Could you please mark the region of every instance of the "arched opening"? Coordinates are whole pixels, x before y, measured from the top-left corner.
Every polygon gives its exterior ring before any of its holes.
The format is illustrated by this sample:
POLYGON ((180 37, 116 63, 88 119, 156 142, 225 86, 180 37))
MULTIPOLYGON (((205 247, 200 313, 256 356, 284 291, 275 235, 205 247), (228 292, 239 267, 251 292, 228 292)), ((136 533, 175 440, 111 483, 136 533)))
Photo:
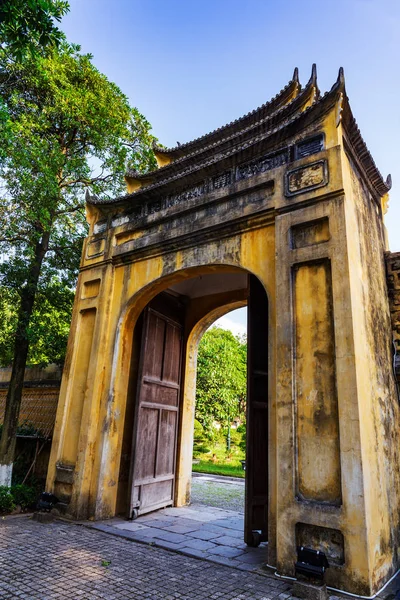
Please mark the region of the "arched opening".
POLYGON ((247 347, 247 306, 229 312, 214 321, 202 336, 198 346, 194 432, 191 496, 190 506, 199 510, 217 509, 215 514, 224 509, 237 526, 243 522, 244 504, 246 444, 247 347))
POLYGON ((190 499, 197 351, 199 339, 213 321, 234 308, 248 305, 248 341, 249 347, 247 401, 247 420, 248 424, 245 514, 245 542, 252 545, 268 538, 268 395, 268 298, 263 286, 256 277, 241 269, 219 271, 201 273, 166 285, 145 305, 136 321, 133 334, 124 430, 118 488, 117 512, 131 518, 169 506, 182 506, 189 503, 190 499))

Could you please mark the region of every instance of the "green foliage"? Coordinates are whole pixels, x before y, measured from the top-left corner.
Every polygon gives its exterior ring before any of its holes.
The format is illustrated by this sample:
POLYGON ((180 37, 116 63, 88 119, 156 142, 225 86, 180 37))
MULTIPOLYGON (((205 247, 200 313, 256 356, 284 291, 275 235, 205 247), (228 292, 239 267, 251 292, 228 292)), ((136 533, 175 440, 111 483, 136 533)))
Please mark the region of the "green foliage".
POLYGON ((35 506, 37 498, 37 492, 33 487, 21 484, 19 485, 13 485, 11 488, 6 486, 0 486, 0 513, 8 513, 13 511, 18 505, 23 511, 35 506))
POLYGON ((0 44, 6 44, 11 52, 19 59, 23 58, 26 54, 31 54, 52 44, 59 44, 64 37, 63 33, 56 27, 54 21, 60 21, 62 17, 69 9, 68 2, 61 0, 0 0, 0 44))
POLYGON ((11 511, 15 509, 15 504, 13 498, 13 497, 10 492, 10 488, 6 486, 0 486, 0 513, 12 512, 11 511))
POLYGON ((106 569, 110 564, 111 566, 111 561, 107 560, 102 560, 101 562, 101 566, 105 567, 106 569))
POLYGON ((243 431, 241 439, 238 445, 239 448, 244 452, 246 452, 246 430, 243 431))
POLYGON ((10 493, 13 499, 14 504, 20 506, 22 510, 34 507, 36 503, 37 499, 37 495, 36 490, 32 487, 27 485, 21 484, 11 486, 10 493))
POLYGON ((201 423, 196 419, 194 421, 194 441, 197 442, 202 442, 204 439, 204 429, 201 423))
POLYGON ((213 420, 225 425, 244 412, 246 394, 246 355, 247 347, 245 342, 236 337, 229 331, 214 327, 205 332, 199 345, 197 367, 196 408, 196 418, 203 426, 205 431, 214 437, 212 428, 213 420))
POLYGON ((127 167, 143 172, 156 165, 152 149, 153 137, 147 120, 134 108, 130 107, 126 96, 93 66, 90 55, 80 54, 79 49, 63 43, 58 49, 53 48, 45 55, 29 55, 21 62, 4 50, 0 52, 0 177, 2 184, 0 191, 0 250, 3 260, 0 264, 0 364, 9 365, 13 357, 11 349, 16 331, 31 344, 28 360, 31 364, 61 363, 64 359, 73 299, 73 292, 81 254, 82 241, 87 232, 85 213, 85 189, 96 195, 113 197, 125 191, 124 174, 127 167), (18 312, 23 294, 36 297, 32 314, 18 312), (39 264, 40 274, 37 282, 31 274, 39 264))
MULTIPOLYGON (((29 344, 28 364, 45 366, 51 363, 63 364, 65 356, 74 299, 74 290, 55 279, 47 285, 40 286, 36 295, 33 311, 27 333, 29 344)), ((12 364, 14 344, 14 334, 17 326, 19 295, 17 291, 3 286, 0 291, 0 366, 5 367, 12 364)))
POLYGON ((206 454, 210 452, 211 450, 209 447, 204 444, 194 444, 193 449, 193 455, 195 458, 199 455, 202 454, 206 454))
MULTIPOLYGON (((40 436, 40 431, 36 428, 34 424, 27 420, 25 420, 20 424, 18 425, 17 430, 17 435, 24 436, 40 436)), ((2 431, 3 425, 4 424, 0 423, 0 438, 2 431)))

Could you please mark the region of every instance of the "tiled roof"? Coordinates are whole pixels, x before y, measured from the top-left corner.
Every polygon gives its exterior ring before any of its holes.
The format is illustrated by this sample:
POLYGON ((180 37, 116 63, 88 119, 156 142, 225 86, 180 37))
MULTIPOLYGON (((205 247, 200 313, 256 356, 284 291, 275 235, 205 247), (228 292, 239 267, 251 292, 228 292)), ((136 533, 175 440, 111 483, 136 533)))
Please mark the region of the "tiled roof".
MULTIPOLYGON (((269 110, 258 109, 232 123, 240 125, 233 128, 230 124, 185 145, 185 153, 177 153, 173 162, 153 172, 143 175, 132 173, 127 174, 142 182, 142 187, 136 191, 111 200, 107 198, 103 199, 88 195, 87 203, 106 206, 147 197, 161 187, 173 185, 177 181, 190 178, 192 183, 206 167, 219 163, 237 155, 248 155, 262 146, 270 146, 273 150, 288 137, 294 134, 294 126, 300 131, 336 105, 341 109, 341 117, 346 137, 347 143, 377 195, 382 196, 390 189, 390 177, 384 181, 360 133, 351 111, 345 88, 343 69, 340 69, 338 78, 330 91, 321 96, 317 86, 317 77, 314 64, 311 77, 304 89, 295 93, 292 98, 286 94, 286 104, 282 95, 286 88, 274 99, 263 106, 269 106, 269 110)), ((294 80, 287 85, 292 85, 294 80)))
POLYGON ((295 68, 292 78, 288 83, 277 95, 267 102, 239 118, 200 137, 186 143, 180 144, 172 148, 165 148, 158 146, 154 146, 157 152, 179 157, 188 152, 192 151, 195 146, 208 145, 213 139, 222 135, 225 137, 230 135, 235 131, 240 130, 250 125, 259 121, 277 110, 288 102, 291 97, 295 97, 301 89, 298 74, 298 69, 295 68))

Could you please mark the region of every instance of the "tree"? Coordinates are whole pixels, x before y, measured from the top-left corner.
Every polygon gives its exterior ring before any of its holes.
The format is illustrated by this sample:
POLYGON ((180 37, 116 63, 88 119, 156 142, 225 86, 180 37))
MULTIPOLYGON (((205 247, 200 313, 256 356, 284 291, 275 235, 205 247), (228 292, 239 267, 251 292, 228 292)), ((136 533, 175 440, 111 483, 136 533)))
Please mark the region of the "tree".
POLYGON ((197 365, 196 404, 195 414, 197 419, 207 431, 211 431, 213 420, 226 425, 243 412, 246 393, 246 353, 247 347, 246 343, 233 335, 230 331, 219 328, 213 327, 204 334, 199 345, 197 365))
POLYGON ((69 9, 68 2, 61 0, 0 0, 0 43, 9 47, 10 52, 20 59, 27 54, 31 54, 53 44, 58 45, 65 37, 53 21, 59 22, 69 9))
MULTIPOLYGON (((44 367, 53 363, 60 365, 64 363, 65 356, 70 326, 74 296, 74 290, 56 279, 48 285, 41 285, 40 279, 34 304, 28 332, 29 348, 27 360, 27 365, 39 365, 44 367)), ((12 364, 14 347, 14 337, 17 324, 19 297, 18 291, 2 285, 0 289, 0 367, 7 367, 12 364)))
POLYGON ((38 291, 73 288, 79 262, 81 243, 86 231, 84 212, 84 198, 85 188, 98 195, 115 196, 124 190, 123 176, 127 167, 142 171, 156 166, 152 148, 153 138, 148 122, 135 108, 131 108, 125 95, 93 66, 90 55, 81 55, 78 47, 63 45, 58 49, 54 49, 45 56, 35 55, 18 62, 6 49, 0 56, 0 88, 5 108, 0 125, 0 180, 2 184, 0 200, 0 255, 4 256, 0 268, 0 285, 18 293, 18 309, 16 320, 11 381, 8 390, 3 430, 0 442, 0 484, 10 482, 15 445, 15 436, 21 399, 24 374, 32 331, 32 317, 38 291))

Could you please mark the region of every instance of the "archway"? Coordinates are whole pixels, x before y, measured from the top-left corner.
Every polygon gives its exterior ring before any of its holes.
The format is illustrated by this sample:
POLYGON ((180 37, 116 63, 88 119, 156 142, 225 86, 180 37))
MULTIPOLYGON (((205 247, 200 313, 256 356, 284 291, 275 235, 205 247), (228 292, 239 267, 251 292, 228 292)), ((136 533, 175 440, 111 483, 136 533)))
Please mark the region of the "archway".
POLYGON ((217 272, 191 273, 192 277, 167 285, 146 304, 136 321, 133 335, 124 436, 122 446, 118 498, 118 512, 124 512, 130 518, 171 505, 180 506, 188 503, 190 496, 197 348, 199 340, 212 321, 233 309, 248 303, 249 346, 247 415, 248 427, 245 515, 245 542, 252 545, 268 539, 268 300, 264 288, 256 277, 240 269, 233 270, 217 272))
MULTIPOLYGON (((377 591, 398 567, 397 541, 400 489, 396 468, 399 428, 390 428, 391 444, 387 445, 387 422, 395 423, 399 413, 390 353, 392 330, 390 324, 383 255, 385 249, 382 210, 387 204, 388 182, 382 180, 356 126, 345 91, 343 71, 329 93, 320 96, 314 68, 310 81, 301 89, 296 76, 272 101, 223 128, 174 149, 158 149, 163 167, 147 175, 128 174, 129 194, 112 199, 88 197, 87 210, 90 230, 84 246, 46 486, 60 498, 63 511, 75 518, 105 519, 116 513, 126 408, 131 400, 134 330, 141 312, 159 292, 200 275, 241 272, 255 274, 269 294, 268 410, 255 400, 254 406, 256 425, 263 410, 269 415, 268 562, 285 575, 293 575, 298 545, 325 552, 330 563, 325 582, 341 589, 369 595, 377 591)), ((190 332, 211 311, 241 298, 231 292, 192 316, 190 332)), ((185 502, 184 451, 178 458, 177 498, 185 502)), ((187 358, 183 384, 183 398, 189 399, 193 382, 187 358)), ((265 365, 256 365, 253 374, 254 399, 264 377, 265 365)), ((190 411, 183 409, 181 435, 190 411)), ((255 519, 265 502, 252 510, 255 519)))

